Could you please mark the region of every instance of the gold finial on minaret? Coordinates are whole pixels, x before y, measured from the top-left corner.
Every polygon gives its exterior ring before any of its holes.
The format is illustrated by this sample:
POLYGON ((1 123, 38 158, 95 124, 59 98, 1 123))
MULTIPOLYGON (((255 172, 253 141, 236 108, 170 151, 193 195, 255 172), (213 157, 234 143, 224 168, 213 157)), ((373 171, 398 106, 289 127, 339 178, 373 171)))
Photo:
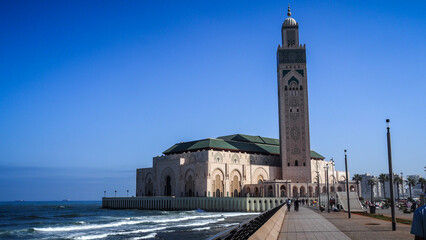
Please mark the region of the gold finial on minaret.
POLYGON ((289 5, 288 3, 288 11, 287 16, 290 17, 291 15, 290 3, 289 5))

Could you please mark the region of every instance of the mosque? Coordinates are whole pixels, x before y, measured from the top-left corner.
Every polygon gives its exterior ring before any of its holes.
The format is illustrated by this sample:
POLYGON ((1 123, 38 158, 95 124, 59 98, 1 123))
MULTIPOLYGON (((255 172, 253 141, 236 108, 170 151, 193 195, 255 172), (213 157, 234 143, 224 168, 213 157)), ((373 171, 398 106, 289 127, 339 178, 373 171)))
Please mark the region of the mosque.
MULTIPOLYGON (((287 17, 281 26, 282 41, 277 50, 277 74, 279 110, 279 139, 239 134, 209 138, 194 141, 177 143, 164 151, 162 156, 153 157, 153 168, 143 168, 137 169, 136 184, 136 196, 217 197, 316 197, 321 193, 325 193, 328 185, 330 193, 346 191, 345 180, 345 172, 336 170, 333 160, 328 161, 320 154, 310 149, 308 93, 305 44, 299 44, 299 26, 295 19, 291 17, 291 12, 289 6, 287 17)), ((349 191, 356 192, 356 186, 354 182, 350 180, 349 191)))

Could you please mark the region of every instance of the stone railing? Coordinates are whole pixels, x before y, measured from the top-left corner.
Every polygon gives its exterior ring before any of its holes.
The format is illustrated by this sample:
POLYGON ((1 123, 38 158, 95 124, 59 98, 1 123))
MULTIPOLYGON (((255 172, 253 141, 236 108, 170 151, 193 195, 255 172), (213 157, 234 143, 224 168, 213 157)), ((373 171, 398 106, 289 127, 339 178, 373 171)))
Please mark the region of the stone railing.
POLYGON ((242 197, 194 197, 104 197, 102 200, 102 207, 110 209, 132 209, 155 210, 187 210, 202 209, 206 211, 237 212, 262 212, 276 207, 285 202, 285 198, 278 198, 242 197))
POLYGON ((208 239, 209 240, 237 240, 242 239, 263 240, 267 239, 270 240, 277 240, 284 218, 286 210, 283 204, 278 206, 261 214, 258 216, 218 234, 208 239))

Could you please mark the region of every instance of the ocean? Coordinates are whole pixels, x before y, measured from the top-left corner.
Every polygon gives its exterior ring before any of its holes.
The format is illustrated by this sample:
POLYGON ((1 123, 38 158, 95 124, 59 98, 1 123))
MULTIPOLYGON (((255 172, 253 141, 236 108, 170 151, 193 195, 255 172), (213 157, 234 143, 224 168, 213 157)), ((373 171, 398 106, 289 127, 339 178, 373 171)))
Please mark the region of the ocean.
POLYGON ((176 240, 205 239, 255 216, 259 213, 221 212, 177 211, 119 210, 101 209, 101 202, 71 202, 0 202, 0 239, 107 239, 127 239, 131 240, 148 239, 171 239, 176 240))

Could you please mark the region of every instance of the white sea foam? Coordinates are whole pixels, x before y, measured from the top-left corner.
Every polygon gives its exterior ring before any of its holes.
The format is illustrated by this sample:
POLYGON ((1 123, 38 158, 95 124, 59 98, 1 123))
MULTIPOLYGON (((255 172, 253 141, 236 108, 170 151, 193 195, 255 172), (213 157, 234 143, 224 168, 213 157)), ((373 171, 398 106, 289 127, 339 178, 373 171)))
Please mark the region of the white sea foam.
MULTIPOLYGON (((74 239, 83 240, 88 240, 105 238, 109 236, 123 235, 134 234, 142 233, 153 232, 163 230, 167 228, 165 227, 158 227, 160 228, 143 229, 130 231, 118 232, 113 232, 102 234, 94 235, 90 235, 77 237, 74 239)), ((149 236, 157 233, 153 233, 148 235, 146 236, 149 236)), ((147 237, 145 236, 147 238, 151 238, 156 236, 154 235, 151 237, 147 237)))
POLYGON ((145 236, 131 238, 131 240, 139 240, 153 238, 158 234, 156 233, 152 233, 150 234, 149 234, 145 236))
POLYGON ((200 227, 202 228, 197 228, 191 229, 194 231, 202 231, 211 229, 211 227, 200 227))
POLYGON ((237 225, 240 223, 230 223, 228 224, 222 224, 219 226, 224 227, 228 227, 237 225))
POLYGON ((197 215, 181 217, 173 219, 163 219, 165 218, 157 219, 147 220, 147 222, 158 223, 166 223, 179 222, 188 220, 203 219, 210 218, 227 217, 231 217, 247 215, 258 215, 258 213, 242 213, 236 212, 238 213, 224 213, 205 215, 197 215))
POLYGON ((252 215, 259 215, 259 213, 255 213, 245 212, 247 213, 239 212, 233 212, 231 213, 224 213, 223 215, 226 217, 235 217, 239 216, 252 215))
POLYGON ((189 227, 202 226, 218 222, 226 220, 224 218, 220 218, 218 219, 212 220, 200 221, 192 223, 177 225, 171 227, 189 227))
POLYGON ((93 224, 80 226, 76 226, 56 227, 38 228, 34 228, 35 231, 50 232, 63 232, 72 231, 87 230, 104 228, 117 227, 125 225, 133 225, 147 222, 146 220, 144 221, 140 220, 142 221, 122 221, 109 223, 101 224, 93 224))
POLYGON ((100 234, 98 235, 93 235, 78 237, 75 239, 84 240, 88 240, 99 239, 107 237, 110 234, 100 234))
POLYGON ((88 224, 84 222, 79 222, 78 221, 79 225, 64 226, 60 227, 56 227, 34 228, 35 231, 48 232, 60 232, 77 231, 98 229, 118 227, 128 225, 135 225, 145 223, 158 223, 162 226, 168 223, 182 222, 186 221, 202 219, 216 219, 213 221, 200 221, 196 223, 191 223, 179 225, 176 225, 180 227, 193 226, 202 226, 207 224, 225 220, 223 218, 232 217, 246 215, 255 215, 258 213, 219 213, 217 214, 196 215, 188 216, 182 216, 175 218, 170 218, 170 216, 164 216, 161 218, 138 217, 134 218, 121 218, 120 221, 100 224, 88 224))

